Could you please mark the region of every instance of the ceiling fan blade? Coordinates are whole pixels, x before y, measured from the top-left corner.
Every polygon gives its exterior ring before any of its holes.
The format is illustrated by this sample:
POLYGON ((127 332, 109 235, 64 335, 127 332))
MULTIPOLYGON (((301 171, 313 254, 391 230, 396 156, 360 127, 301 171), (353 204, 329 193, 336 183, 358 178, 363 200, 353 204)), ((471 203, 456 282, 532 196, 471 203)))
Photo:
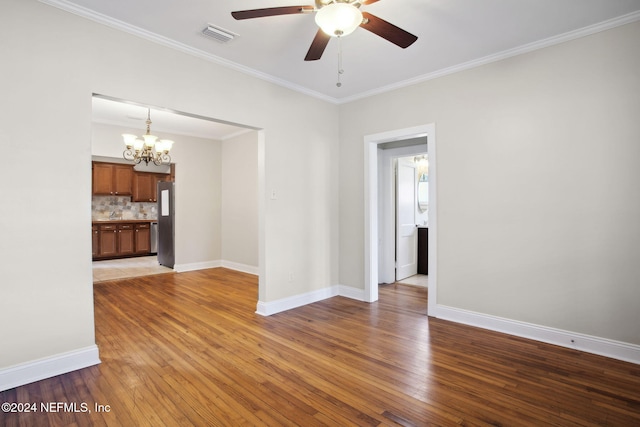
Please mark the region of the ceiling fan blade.
POLYGON ((322 29, 319 29, 312 43, 304 60, 309 61, 319 60, 321 57, 331 37, 325 33, 322 29))
POLYGON ((364 5, 368 5, 379 1, 380 0, 366 0, 359 2, 364 5))
POLYGON ((384 20, 366 12, 362 12, 363 18, 363 22, 360 26, 365 29, 397 45, 402 48, 406 48, 415 42, 418 38, 418 37, 384 20))
POLYGON ((314 6, 304 5, 302 6, 294 6, 278 7, 247 10, 231 12, 232 16, 237 20, 249 19, 256 18, 291 14, 310 13, 314 11, 314 6))

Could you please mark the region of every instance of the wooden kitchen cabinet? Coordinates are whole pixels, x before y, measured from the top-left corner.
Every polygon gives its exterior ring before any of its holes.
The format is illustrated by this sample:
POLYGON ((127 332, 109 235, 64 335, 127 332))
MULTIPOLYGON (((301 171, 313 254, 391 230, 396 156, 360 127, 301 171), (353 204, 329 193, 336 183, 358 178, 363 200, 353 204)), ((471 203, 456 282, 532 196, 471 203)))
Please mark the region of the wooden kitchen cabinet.
POLYGON ((135 253, 134 232, 134 224, 121 224, 117 226, 118 230, 118 255, 124 256, 131 255, 135 253))
POLYGON ((92 190, 93 194, 106 194, 110 195, 113 190, 113 169, 111 165, 103 163, 97 163, 93 162, 92 165, 92 190))
POLYGON ((148 254, 151 252, 150 229, 150 223, 135 224, 135 254, 148 254))
POLYGON ((114 165, 114 191, 115 195, 132 195, 132 187, 133 167, 126 165, 114 165))
POLYGON ((150 230, 150 222, 116 222, 92 224, 93 259, 121 258, 133 256, 146 255, 151 253, 150 230))
POLYGON ((153 202, 154 198, 153 183, 154 183, 153 174, 147 173, 135 172, 133 176, 133 202, 153 202))
POLYGON ((132 193, 132 180, 134 172, 132 166, 128 165, 97 162, 92 162, 92 194, 97 195, 117 195, 130 196, 132 193))
POLYGON ((97 255, 98 257, 100 244, 99 239, 99 230, 97 225, 92 225, 92 257, 94 257, 94 259, 97 255))
POLYGON ((153 188, 153 192, 155 201, 157 201, 158 196, 157 192, 158 186, 158 182, 167 182, 171 181, 171 179, 170 175, 166 174, 155 174, 154 179, 153 188))
POLYGON ((157 202, 157 183, 169 179, 169 174, 162 174, 143 172, 134 172, 133 179, 133 202, 157 202))
POLYGON ((117 225, 113 224, 104 224, 98 226, 99 235, 98 236, 98 252, 97 257, 113 257, 118 255, 117 236, 117 225))

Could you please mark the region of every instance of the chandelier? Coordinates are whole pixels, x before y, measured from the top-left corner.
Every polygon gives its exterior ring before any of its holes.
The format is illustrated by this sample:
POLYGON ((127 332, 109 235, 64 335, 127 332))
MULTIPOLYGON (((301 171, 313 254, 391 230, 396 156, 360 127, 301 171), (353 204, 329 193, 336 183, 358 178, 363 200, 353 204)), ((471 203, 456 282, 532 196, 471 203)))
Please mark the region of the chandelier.
POLYGON ((150 109, 148 109, 148 117, 146 121, 146 134, 141 137, 144 139, 139 139, 136 135, 130 134, 122 134, 126 148, 123 153, 123 158, 138 164, 144 161, 147 165, 151 162, 159 166, 163 164, 168 164, 172 161, 169 153, 174 142, 170 140, 158 140, 158 137, 150 134, 150 127, 151 123, 150 116, 150 109))

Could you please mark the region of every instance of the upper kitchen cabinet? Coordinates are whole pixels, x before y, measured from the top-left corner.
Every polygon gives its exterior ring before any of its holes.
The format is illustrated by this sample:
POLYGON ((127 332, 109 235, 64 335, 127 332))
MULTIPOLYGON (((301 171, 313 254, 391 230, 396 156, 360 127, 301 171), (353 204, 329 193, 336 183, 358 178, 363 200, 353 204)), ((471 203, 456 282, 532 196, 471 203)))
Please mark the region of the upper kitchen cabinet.
POLYGON ((135 172, 133 178, 133 202, 153 202, 153 174, 145 173, 135 172))
POLYGON ((172 177, 168 174, 163 174, 143 172, 135 172, 133 175, 133 202, 157 202, 157 183, 160 181, 169 181, 172 177))
POLYGON ((93 184, 92 193, 95 195, 119 195, 128 196, 132 195, 133 166, 127 165, 96 162, 92 162, 93 176, 93 184))

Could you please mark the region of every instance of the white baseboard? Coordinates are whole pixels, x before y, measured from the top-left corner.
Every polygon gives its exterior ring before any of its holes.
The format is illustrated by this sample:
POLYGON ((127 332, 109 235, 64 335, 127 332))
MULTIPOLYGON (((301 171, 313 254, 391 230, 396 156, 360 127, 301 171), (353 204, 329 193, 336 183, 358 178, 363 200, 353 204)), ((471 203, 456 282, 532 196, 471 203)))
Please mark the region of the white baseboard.
POLYGON ((8 368, 0 369, 0 391, 6 390, 48 378, 91 366, 101 363, 96 344, 88 347, 21 364, 13 366, 8 368))
POLYGON ((429 315, 442 319, 504 333, 560 346, 637 364, 640 364, 640 346, 613 340, 542 326, 478 313, 436 304, 435 313, 429 311, 429 315))
POLYGON ((193 271, 205 269, 221 267, 223 262, 219 260, 215 260, 213 261, 209 261, 193 263, 183 264, 178 264, 174 265, 174 270, 179 273, 190 271, 193 271))
POLYGON ((365 293, 363 289, 359 289, 343 285, 335 285, 330 287, 270 302, 265 302, 259 301, 257 305, 256 313, 264 316, 268 316, 274 314, 316 302, 336 296, 342 296, 356 300, 365 301, 365 293))
POLYGON ((364 289, 355 288, 350 286, 342 285, 338 285, 338 295, 348 298, 360 301, 364 301, 367 302, 367 300, 364 289))
POLYGON ((174 265, 174 269, 177 273, 222 267, 254 275, 259 275, 259 267, 223 260, 213 260, 211 261, 207 261, 194 263, 180 264, 174 265))
POLYGON ((333 286, 331 287, 322 289, 270 302, 266 302, 258 301, 256 313, 264 316, 268 316, 274 314, 316 302, 338 295, 338 286, 333 286))
POLYGON ((252 266, 235 262, 222 260, 221 263, 221 267, 222 267, 249 274, 255 275, 259 275, 259 267, 255 266, 252 266))

